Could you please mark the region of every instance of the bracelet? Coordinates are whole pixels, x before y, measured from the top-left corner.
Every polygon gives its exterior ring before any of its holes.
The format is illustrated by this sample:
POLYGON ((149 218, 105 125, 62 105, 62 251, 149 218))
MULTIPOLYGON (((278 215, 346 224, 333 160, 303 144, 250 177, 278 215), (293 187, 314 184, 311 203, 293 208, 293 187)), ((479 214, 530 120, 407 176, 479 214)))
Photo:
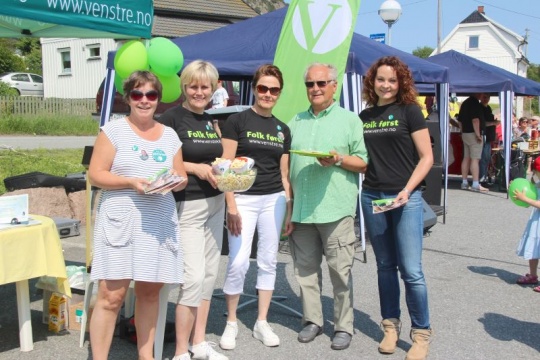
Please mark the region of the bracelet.
POLYGON ((292 202, 295 200, 292 198, 286 198, 286 203, 292 202))
POLYGON ((411 193, 407 188, 402 188, 404 189, 402 191, 406 192, 409 197, 411 195, 411 193))

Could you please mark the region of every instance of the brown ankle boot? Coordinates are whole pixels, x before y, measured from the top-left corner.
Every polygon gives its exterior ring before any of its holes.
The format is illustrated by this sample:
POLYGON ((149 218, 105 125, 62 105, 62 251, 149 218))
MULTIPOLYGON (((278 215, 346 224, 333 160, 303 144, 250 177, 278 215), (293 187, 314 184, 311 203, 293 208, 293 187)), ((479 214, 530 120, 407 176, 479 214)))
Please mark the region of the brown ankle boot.
POLYGON ((429 349, 429 344, 433 335, 432 329, 412 329, 410 335, 411 339, 413 342, 412 346, 409 350, 405 360, 425 360, 427 357, 429 349))
POLYGON ((381 323, 381 328, 384 332, 384 337, 380 344, 378 349, 380 353, 387 354, 391 354, 395 352, 401 329, 401 323, 399 319, 395 318, 388 319, 384 319, 381 323))

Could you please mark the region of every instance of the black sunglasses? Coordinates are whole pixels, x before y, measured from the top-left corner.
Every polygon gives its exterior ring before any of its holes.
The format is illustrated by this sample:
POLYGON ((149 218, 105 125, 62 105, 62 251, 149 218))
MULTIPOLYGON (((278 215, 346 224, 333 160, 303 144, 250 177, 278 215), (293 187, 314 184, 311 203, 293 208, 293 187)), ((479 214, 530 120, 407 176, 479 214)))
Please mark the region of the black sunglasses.
POLYGON ((281 90, 281 88, 277 87, 268 87, 264 85, 258 85, 257 84, 256 89, 259 94, 265 94, 269 91, 271 95, 276 96, 280 94, 281 90))
POLYGON ((308 88, 313 88, 315 84, 319 87, 317 88, 323 88, 327 86, 327 85, 336 80, 327 80, 325 81, 307 81, 305 82, 305 86, 308 88))
POLYGON ((138 90, 131 90, 130 94, 130 98, 134 101, 139 101, 143 99, 146 95, 147 100, 150 101, 156 101, 158 98, 158 92, 155 90, 151 90, 145 93, 142 92, 138 90))

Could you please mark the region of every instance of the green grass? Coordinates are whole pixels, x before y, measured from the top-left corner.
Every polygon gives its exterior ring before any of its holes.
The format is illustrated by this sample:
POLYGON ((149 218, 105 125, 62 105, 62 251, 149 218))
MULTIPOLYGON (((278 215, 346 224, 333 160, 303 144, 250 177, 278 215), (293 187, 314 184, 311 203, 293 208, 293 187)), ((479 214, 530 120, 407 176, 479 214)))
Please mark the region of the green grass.
POLYGON ((49 149, 27 150, 0 150, 0 181, 0 195, 6 193, 5 185, 3 180, 8 177, 14 176, 36 171, 63 177, 67 174, 85 171, 85 169, 81 164, 84 149, 63 149, 55 150, 49 149))
POLYGON ((100 124, 89 116, 70 116, 38 115, 36 116, 9 116, 0 118, 0 134, 5 135, 23 135, 21 134, 34 135, 65 136, 88 136, 97 135, 100 124))

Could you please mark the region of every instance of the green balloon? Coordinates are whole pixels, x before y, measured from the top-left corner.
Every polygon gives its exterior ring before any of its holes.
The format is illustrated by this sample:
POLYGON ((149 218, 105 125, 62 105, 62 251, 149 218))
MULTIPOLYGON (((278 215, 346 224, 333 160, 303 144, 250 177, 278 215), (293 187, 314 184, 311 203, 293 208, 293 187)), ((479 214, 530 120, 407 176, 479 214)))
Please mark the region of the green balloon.
POLYGON ((136 40, 132 40, 125 43, 116 53, 114 60, 114 64, 115 70, 121 78, 128 78, 134 71, 141 70, 148 70, 149 68, 147 51, 144 44, 140 41, 136 40))
POLYGON ((183 65, 184 60, 182 52, 179 47, 170 40, 162 37, 157 37, 150 40, 150 43, 148 49, 148 61, 151 71, 160 76, 170 76, 175 75, 179 72, 183 65))
POLYGON ((123 95, 124 93, 123 87, 124 79, 120 77, 117 73, 115 73, 114 84, 117 92, 123 95))
POLYGON ((524 178, 515 178, 510 184, 508 188, 508 193, 509 197, 513 202, 515 204, 522 207, 530 207, 527 203, 516 199, 514 193, 517 189, 520 192, 526 191, 525 192, 526 197, 532 200, 537 200, 537 193, 535 185, 530 181, 524 178))
POLYGON ((161 102, 166 103, 171 103, 177 100, 181 96, 180 78, 176 74, 171 76, 165 76, 157 75, 161 83, 163 88, 162 93, 162 97, 161 102))

